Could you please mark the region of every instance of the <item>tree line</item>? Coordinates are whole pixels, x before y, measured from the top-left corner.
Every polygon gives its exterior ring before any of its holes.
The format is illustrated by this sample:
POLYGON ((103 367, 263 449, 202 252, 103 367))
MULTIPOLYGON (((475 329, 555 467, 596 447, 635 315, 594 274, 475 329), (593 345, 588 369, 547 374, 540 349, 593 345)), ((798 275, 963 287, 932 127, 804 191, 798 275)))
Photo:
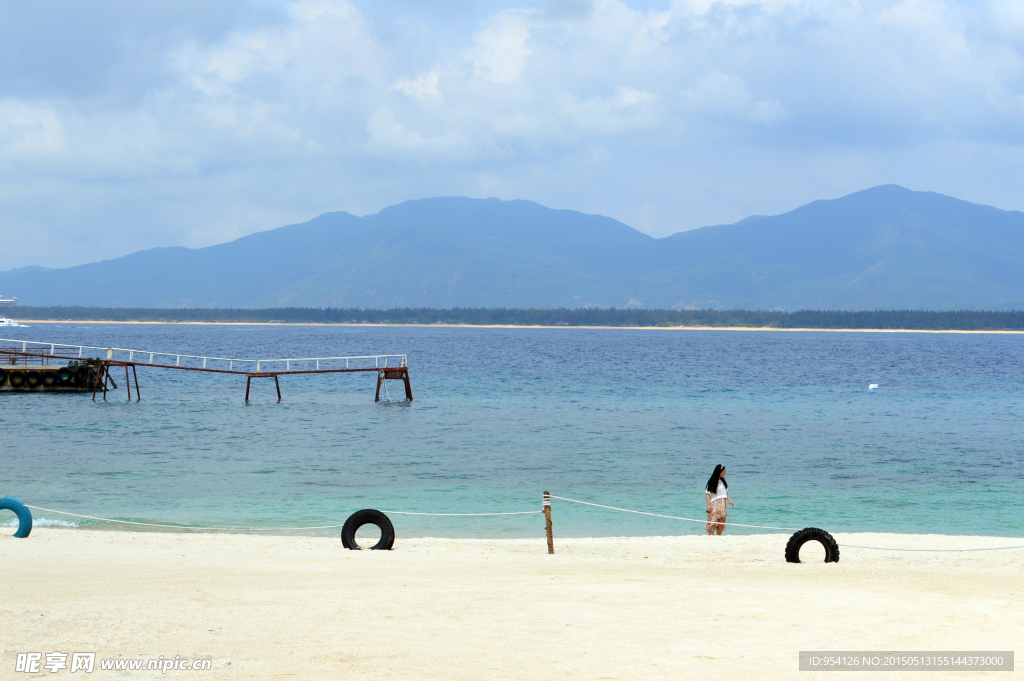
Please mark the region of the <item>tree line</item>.
POLYGON ((883 310, 865 311, 805 310, 790 312, 754 310, 567 309, 487 308, 393 308, 389 309, 325 308, 110 308, 79 306, 24 307, 9 310, 22 319, 61 321, 180 322, 290 323, 446 324, 530 326, 674 327, 701 326, 721 328, 749 327, 770 328, 954 330, 1001 330, 1024 331, 1024 311, 975 311, 883 310))

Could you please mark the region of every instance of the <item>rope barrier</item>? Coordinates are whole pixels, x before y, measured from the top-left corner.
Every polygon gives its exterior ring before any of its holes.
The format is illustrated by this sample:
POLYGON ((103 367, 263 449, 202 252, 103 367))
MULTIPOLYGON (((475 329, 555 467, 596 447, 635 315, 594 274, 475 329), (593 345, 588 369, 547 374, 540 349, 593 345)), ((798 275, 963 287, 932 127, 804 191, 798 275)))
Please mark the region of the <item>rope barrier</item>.
POLYGON ((414 512, 382 511, 387 514, 404 515, 427 516, 508 516, 517 515, 540 514, 544 511, 511 512, 489 513, 436 513, 414 512))
POLYGON ((931 552, 955 552, 978 551, 1004 550, 1019 549, 1024 549, 1024 545, 1017 546, 997 547, 962 549, 925 549, 897 548, 875 547, 841 544, 837 545, 847 548, 854 548, 874 550, 894 551, 931 552))
MULTIPOLYGON (((207 531, 290 531, 340 528, 345 525, 337 525, 277 528, 231 527, 219 527, 161 524, 103 518, 61 511, 25 504, 28 508, 67 516, 104 522, 175 529, 187 529, 207 531)), ((544 512, 539 511, 500 513, 429 513, 386 511, 384 512, 397 515, 438 516, 494 516, 539 514, 544 512)))
POLYGON ((326 529, 331 529, 343 527, 343 525, 337 525, 302 527, 278 528, 229 527, 217 527, 161 524, 103 518, 66 512, 25 504, 29 508, 74 517, 105 522, 144 526, 178 529, 190 529, 210 531, 280 531, 326 529))
MULTIPOLYGON (((105 518, 78 514, 25 504, 27 508, 78 518, 106 522, 139 526, 206 531, 292 531, 340 528, 344 525, 335 525, 296 527, 259 528, 251 527, 218 527, 148 523, 105 518)), ((871 550, 906 552, 958 552, 1007 550, 1024 549, 1024 545, 962 549, 920 549, 879 547, 843 544, 837 544, 841 547, 871 550)), ((682 521, 709 524, 704 520, 646 512, 599 504, 553 495, 549 498, 573 503, 622 512, 682 521)), ((504 516, 542 514, 543 511, 481 513, 440 513, 383 511, 388 514, 399 515, 444 517, 471 517, 504 516)), ((797 531, 803 528, 750 525, 750 524, 711 522, 710 524, 759 529, 790 531, 797 531)))
MULTIPOLYGON (((641 515, 708 524, 723 525, 761 529, 770 529, 790 531, 797 531, 803 528, 791 528, 750 525, 734 523, 706 522, 708 521, 645 512, 615 507, 550 495, 550 498, 574 503, 641 515)), ((1024 549, 1024 545, 1016 546, 994 547, 963 549, 907 549, 865 546, 844 544, 837 544, 841 547, 874 550, 923 552, 957 552, 1024 549)))
POLYGON ((574 503, 641 515, 693 522, 704 524, 725 525, 729 526, 762 529, 767 529, 789 531, 797 531, 803 528, 794 528, 767 526, 749 525, 745 524, 722 522, 711 522, 704 520, 694 519, 639 511, 609 506, 551 495, 551 498, 574 503))

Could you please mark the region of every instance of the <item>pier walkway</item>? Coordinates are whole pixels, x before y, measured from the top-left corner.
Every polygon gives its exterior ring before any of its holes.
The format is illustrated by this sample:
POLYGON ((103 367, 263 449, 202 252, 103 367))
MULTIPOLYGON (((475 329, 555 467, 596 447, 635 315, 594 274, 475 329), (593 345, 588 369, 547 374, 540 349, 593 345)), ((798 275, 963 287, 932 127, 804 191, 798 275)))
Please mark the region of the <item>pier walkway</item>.
MULTIPOLYGON (((413 400, 406 354, 392 354, 321 357, 245 359, 183 354, 122 348, 63 344, 0 338, 0 364, 8 375, 29 370, 29 365, 38 365, 32 371, 39 373, 39 368, 63 362, 66 366, 90 368, 88 383, 92 390, 94 399, 101 390, 105 400, 108 384, 117 389, 110 369, 124 366, 129 397, 131 401, 131 379, 135 379, 136 398, 139 394, 136 368, 141 366, 162 369, 240 375, 247 377, 246 398, 248 402, 252 378, 274 378, 280 402, 281 398, 279 376, 310 374, 373 372, 378 374, 376 401, 380 401, 381 390, 384 380, 403 380, 407 400, 413 400)), ((44 385, 26 386, 31 389, 48 387, 44 385)), ((21 383, 17 388, 11 381, 10 389, 23 388, 21 383)))

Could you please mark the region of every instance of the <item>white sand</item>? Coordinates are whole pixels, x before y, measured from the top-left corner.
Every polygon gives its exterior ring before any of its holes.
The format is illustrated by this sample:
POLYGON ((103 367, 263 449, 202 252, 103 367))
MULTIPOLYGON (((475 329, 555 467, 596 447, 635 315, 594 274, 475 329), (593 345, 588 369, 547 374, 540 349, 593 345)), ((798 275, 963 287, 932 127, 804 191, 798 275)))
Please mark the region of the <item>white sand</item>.
POLYGON ((30 324, 104 324, 151 325, 278 326, 426 327, 521 329, 604 329, 670 331, 760 331, 795 332, 880 333, 985 334, 1024 334, 1024 331, 1014 330, 913 329, 833 328, 801 327, 786 328, 774 327, 706 326, 654 326, 544 325, 472 324, 435 322, 431 323, 404 323, 334 322, 328 323, 275 321, 271 322, 144 321, 75 320, 21 320, 30 324))
MULTIPOLYGON (((787 564, 782 557, 787 535, 705 537, 557 539, 555 556, 546 555, 544 540, 398 539, 393 552, 345 551, 337 538, 115 532, 37 528, 27 540, 0 534, 0 679, 34 678, 13 672, 17 652, 96 651, 99 658, 203 657, 212 660, 213 672, 94 672, 81 678, 334 679, 826 679, 836 674, 797 672, 799 650, 1024 650, 1024 551, 931 554, 843 549, 839 564, 787 564)), ((958 548, 1020 544, 1024 541, 1003 538, 860 534, 836 536, 840 543, 926 548, 958 548)), ((908 673, 911 679, 1019 678, 1020 673, 908 673)), ((873 673, 853 673, 843 679, 877 679, 873 673)), ((66 671, 37 677, 65 678, 66 671)))

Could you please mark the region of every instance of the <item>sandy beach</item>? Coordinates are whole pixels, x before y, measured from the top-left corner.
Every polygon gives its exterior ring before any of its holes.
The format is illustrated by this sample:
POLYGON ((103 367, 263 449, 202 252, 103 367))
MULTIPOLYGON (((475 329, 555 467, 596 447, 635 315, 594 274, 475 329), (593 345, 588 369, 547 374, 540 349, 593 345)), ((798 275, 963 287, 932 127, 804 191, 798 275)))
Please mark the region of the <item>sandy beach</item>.
MULTIPOLYGON (((0 534, 0 618, 4 623, 0 679, 58 677, 42 669, 38 675, 14 673, 17 652, 97 652, 97 658, 209 658, 212 671, 100 671, 85 678, 334 679, 825 679, 836 673, 797 672, 799 650, 1024 650, 1024 619, 1020 615, 1024 581, 1024 550, 951 553, 902 553, 843 548, 839 564, 822 564, 823 549, 809 544, 803 555, 814 563, 787 564, 782 555, 788 535, 557 539, 555 555, 547 555, 544 540, 402 539, 391 552, 346 551, 337 538, 316 537, 154 533, 37 528, 27 540, 0 534)), ((928 535, 836 534, 839 543, 910 548, 971 548, 1024 544, 1020 539, 928 535)), ((1018 677, 1019 673, 916 672, 914 679, 1018 677)))
POLYGON ((248 326, 304 326, 353 327, 394 327, 459 328, 520 329, 600 329, 678 331, 760 331, 799 332, 820 331, 842 333, 911 333, 942 334, 1004 334, 1015 335, 1024 334, 1024 331, 1014 330, 915 329, 836 328, 797 327, 793 328, 726 326, 602 326, 580 325, 575 326, 561 325, 513 325, 442 323, 420 324, 386 323, 367 323, 275 322, 138 321, 82 320, 40 320, 26 319, 19 322, 27 324, 86 324, 145 325, 248 326))

